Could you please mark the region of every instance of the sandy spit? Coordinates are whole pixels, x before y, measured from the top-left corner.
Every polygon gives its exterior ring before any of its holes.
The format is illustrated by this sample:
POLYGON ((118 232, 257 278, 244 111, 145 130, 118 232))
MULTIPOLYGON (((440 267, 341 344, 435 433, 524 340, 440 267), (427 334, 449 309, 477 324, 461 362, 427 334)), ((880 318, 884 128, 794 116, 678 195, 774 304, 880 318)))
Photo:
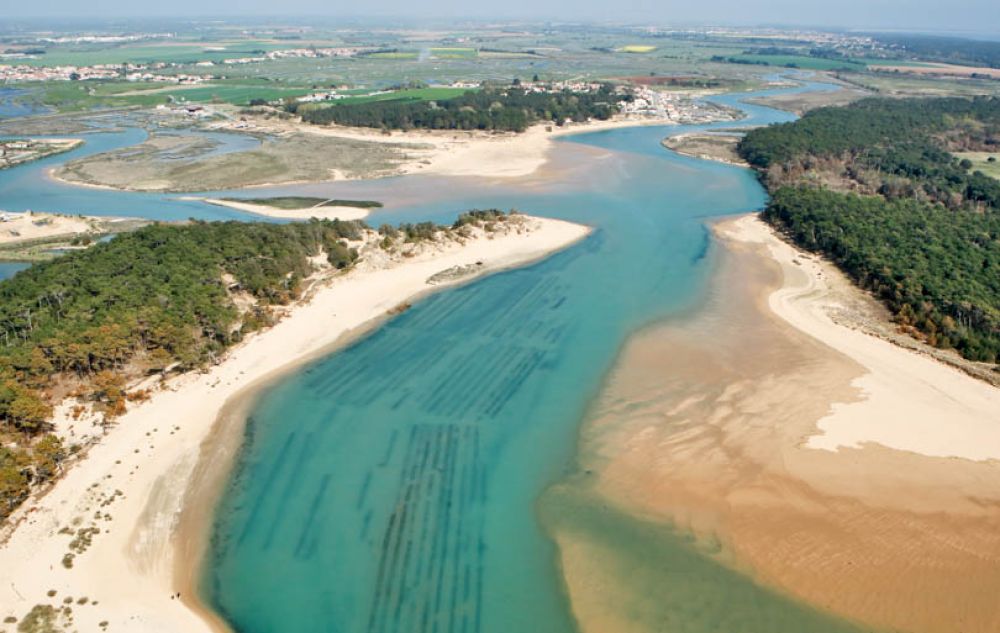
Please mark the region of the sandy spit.
POLYGON ((818 431, 804 442, 808 448, 835 450, 841 447, 857 447, 870 442, 931 457, 958 457, 973 460, 1000 460, 1000 390, 930 358, 900 348, 888 342, 836 324, 828 314, 838 306, 830 298, 831 287, 848 283, 835 269, 821 260, 804 256, 792 246, 778 239, 763 221, 753 216, 725 225, 726 235, 734 240, 765 245, 786 273, 785 285, 768 297, 771 310, 790 324, 859 363, 868 371, 852 383, 864 395, 861 400, 849 403, 834 403, 831 413, 817 422, 818 431))
POLYGON ((318 206, 295 209, 284 209, 272 207, 266 205, 215 198, 184 197, 184 199, 199 200, 214 205, 227 207, 263 216, 287 219, 307 219, 314 218, 321 219, 360 220, 366 218, 370 214, 370 209, 347 206, 318 206))
MULTIPOLYGON (((409 131, 386 134, 377 130, 340 126, 319 126, 287 121, 268 120, 256 122, 254 130, 277 134, 293 132, 399 145, 406 151, 407 159, 399 168, 399 173, 408 174, 418 173, 445 176, 475 176, 503 179, 521 177, 533 174, 546 163, 554 140, 562 136, 627 127, 655 125, 675 125, 673 121, 666 119, 621 116, 607 121, 591 121, 584 123, 568 123, 561 127, 548 124, 535 125, 521 133, 490 133, 479 131, 409 131)), ((234 123, 225 123, 216 127, 232 127, 234 123)))
MULTIPOLYGON (((581 431, 579 473, 553 489, 557 497, 580 498, 595 508, 613 507, 624 519, 601 519, 608 525, 595 529, 571 518, 553 527, 570 597, 583 632, 640 633, 657 630, 672 593, 686 589, 657 561, 659 540, 687 534, 706 544, 705 555, 760 585, 825 613, 861 624, 863 629, 925 633, 994 633, 1000 629, 1000 449, 1000 390, 928 356, 839 324, 833 317, 845 307, 869 299, 830 264, 789 246, 755 215, 721 221, 713 227, 721 246, 717 269, 703 305, 690 314, 645 328, 628 341, 581 431), (635 521, 651 528, 648 542, 607 547, 608 535, 627 533, 635 521), (628 556, 627 547, 642 548, 643 556, 628 556)), ((711 602, 713 587, 704 587, 698 598, 711 602)), ((707 610, 736 608, 718 601, 707 610)))
MULTIPOLYGON (((197 504, 211 498, 211 491, 201 491, 206 465, 198 462, 204 449, 214 459, 222 452, 236 450, 209 442, 222 414, 233 415, 255 387, 282 371, 332 349, 368 323, 376 322, 397 306, 432 290, 426 279, 443 270, 483 261, 482 273, 533 262, 586 237, 590 228, 552 219, 526 218, 526 229, 491 237, 482 235, 463 244, 454 242, 381 269, 360 267, 319 287, 308 301, 293 308, 275 327, 253 336, 230 352, 224 361, 203 373, 191 373, 171 380, 147 402, 133 406, 47 494, 23 503, 0 538, 0 568, 5 582, 0 583, 0 616, 21 618, 36 605, 62 607, 66 598, 72 598, 72 630, 99 631, 104 621, 110 631, 191 632, 218 630, 219 625, 199 609, 191 584, 204 540, 190 530, 206 532, 212 507, 197 504), (70 567, 63 563, 77 530, 92 527, 91 542, 72 558, 70 567), (182 522, 186 538, 180 536, 182 522)), ((73 424, 64 419, 56 424, 61 429, 73 424)))

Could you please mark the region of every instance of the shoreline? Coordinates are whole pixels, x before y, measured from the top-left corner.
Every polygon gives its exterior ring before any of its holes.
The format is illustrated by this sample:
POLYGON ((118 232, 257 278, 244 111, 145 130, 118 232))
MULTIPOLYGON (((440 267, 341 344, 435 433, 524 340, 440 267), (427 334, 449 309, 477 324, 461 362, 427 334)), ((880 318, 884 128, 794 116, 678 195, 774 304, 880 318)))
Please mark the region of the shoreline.
POLYGON ((232 441, 240 436, 239 414, 252 404, 256 394, 284 374, 334 350, 375 327, 402 304, 450 286, 513 267, 527 265, 584 239, 591 229, 578 224, 526 216, 530 231, 514 227, 504 234, 444 244, 387 268, 354 270, 319 287, 275 325, 231 350, 223 362, 202 373, 189 372, 171 380, 147 402, 131 407, 106 434, 43 495, 27 500, 10 519, 9 535, 0 547, 0 567, 9 570, 13 585, 0 588, 1 615, 23 618, 33 605, 60 604, 67 597, 88 599, 73 610, 74 625, 82 630, 98 630, 100 622, 109 622, 114 630, 183 631, 226 631, 219 618, 201 603, 196 591, 201 557, 210 537, 212 513, 204 504, 213 502, 228 474, 227 461, 237 454, 232 441), (72 535, 62 537, 66 527, 85 529, 91 516, 97 531, 65 569, 58 568, 72 535), (484 262, 473 276, 447 279, 444 283, 428 284, 427 280, 439 272, 472 262, 484 262), (225 432, 226 438, 214 438, 216 432, 225 432))
MULTIPOLYGON (((371 129, 334 126, 319 126, 281 121, 266 121, 253 130, 270 134, 297 133, 401 146, 404 159, 388 173, 354 176, 337 173, 328 179, 263 182, 223 189, 237 191, 276 187, 369 180, 406 175, 423 174, 438 176, 468 176, 501 180, 532 175, 548 162, 553 142, 561 137, 629 127, 658 126, 677 126, 677 122, 666 118, 628 117, 620 116, 606 121, 593 120, 583 123, 568 123, 562 126, 544 123, 536 124, 521 133, 488 133, 480 131, 396 131, 388 135, 371 129)), ((171 195, 182 195, 187 198, 209 201, 197 195, 200 191, 115 186, 62 177, 58 172, 64 165, 56 165, 46 170, 46 176, 59 184, 111 191, 171 195)), ((222 131, 246 134, 246 130, 234 130, 230 124, 217 124, 205 128, 209 131, 222 131)), ((259 211, 248 211, 256 214, 273 215, 259 211)))
POLYGON ((692 139, 707 138, 720 135, 709 135, 702 132, 691 132, 669 136, 665 138, 661 142, 661 146, 670 151, 683 156, 745 168, 750 168, 750 164, 735 155, 735 142, 733 145, 734 149, 733 153, 736 158, 732 158, 719 154, 704 153, 696 151, 692 151, 684 147, 684 143, 692 139))
POLYGON ((338 219, 346 221, 366 219, 370 214, 370 210, 366 208, 343 206, 318 206, 293 209, 283 209, 260 204, 217 198, 209 198, 190 196, 184 196, 178 199, 204 202, 208 204, 230 208, 266 217, 285 219, 338 219))
POLYGON ((868 441, 930 457, 954 457, 977 461, 1000 461, 1000 390, 984 380, 968 375, 953 365, 862 331, 849 328, 833 319, 830 314, 841 307, 844 293, 864 294, 830 263, 799 250, 781 238, 761 218, 750 216, 725 225, 720 229, 726 238, 764 246, 784 270, 786 283, 767 298, 770 310, 789 324, 849 357, 867 370, 867 374, 853 382, 852 386, 868 396, 862 403, 834 405, 829 415, 817 422, 817 433, 806 440, 805 446, 834 451, 841 447, 858 447, 868 441), (935 396, 945 395, 961 401, 971 411, 977 411, 979 415, 967 415, 966 437, 956 437, 954 426, 924 424, 916 433, 912 426, 921 408, 914 400, 931 406, 925 391, 917 390, 897 399, 892 406, 884 406, 882 394, 892 388, 901 395, 904 391, 897 380, 889 388, 890 373, 909 373, 907 378, 932 390, 935 396), (913 414, 905 426, 886 427, 886 420, 900 417, 900 410, 913 414), (796 286, 788 284, 789 270, 803 271, 805 281, 796 286), (868 419, 881 421, 883 428, 879 429, 867 423, 868 419), (978 416, 983 425, 972 424, 978 416))
POLYGON ((577 470, 545 495, 571 605, 584 633, 652 632, 691 591, 670 568, 692 564, 692 574, 709 582, 688 598, 709 603, 704 609, 767 625, 769 609, 806 618, 779 631, 849 631, 853 625, 915 633, 951 633, 959 620, 969 633, 993 633, 1000 625, 994 602, 1000 576, 1000 390, 932 358, 841 324, 832 312, 854 309, 853 301, 872 301, 830 264, 792 248, 753 214, 715 221, 712 228, 723 253, 705 304, 694 314, 650 326, 630 336, 581 428, 577 470), (758 597, 742 603, 711 601, 750 586, 758 597))

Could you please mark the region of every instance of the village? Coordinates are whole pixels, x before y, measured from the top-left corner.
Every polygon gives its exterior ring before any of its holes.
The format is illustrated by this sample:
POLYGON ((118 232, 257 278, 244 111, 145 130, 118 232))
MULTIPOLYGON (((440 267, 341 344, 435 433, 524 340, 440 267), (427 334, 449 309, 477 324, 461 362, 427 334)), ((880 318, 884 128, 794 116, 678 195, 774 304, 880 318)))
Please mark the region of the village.
POLYGON ((82 140, 74 139, 34 139, 22 139, 0 140, 0 169, 8 168, 20 164, 44 158, 56 154, 72 150, 82 144, 82 140))

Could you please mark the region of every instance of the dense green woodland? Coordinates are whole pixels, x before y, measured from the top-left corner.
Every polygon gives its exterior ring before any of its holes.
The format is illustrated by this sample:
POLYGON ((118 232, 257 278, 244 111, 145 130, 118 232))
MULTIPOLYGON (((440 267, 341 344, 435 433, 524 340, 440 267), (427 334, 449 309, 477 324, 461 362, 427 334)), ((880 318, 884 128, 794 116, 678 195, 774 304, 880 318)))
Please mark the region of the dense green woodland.
POLYGON ((299 112, 304 122, 385 129, 426 129, 512 131, 519 132, 538 122, 551 122, 560 126, 567 120, 578 122, 594 119, 606 120, 619 111, 617 103, 629 97, 615 94, 612 86, 604 86, 599 91, 584 93, 568 91, 553 93, 536 93, 513 87, 499 89, 493 88, 467 92, 461 96, 436 102, 395 100, 333 105, 306 109, 294 104, 288 106, 291 112, 299 112))
MULTIPOLYGON (((71 447, 63 447, 58 438, 48 432, 53 403, 71 395, 91 404, 108 419, 124 411, 128 400, 144 399, 148 394, 126 389, 128 379, 167 369, 181 371, 210 365, 224 350, 250 332, 272 323, 269 307, 287 303, 300 296, 303 280, 315 271, 311 258, 324 253, 330 265, 342 269, 351 266, 359 255, 348 243, 361 238, 368 227, 362 222, 314 220, 296 223, 193 222, 187 225, 152 225, 84 250, 33 266, 0 283, 0 520, 28 496, 30 486, 52 478, 71 447)), ((476 210, 461 214, 450 228, 427 222, 380 227, 385 249, 398 243, 433 239, 441 231, 461 230, 469 224, 489 229, 510 216, 496 210, 476 210)))
POLYGON ((909 55, 924 59, 949 63, 1000 68, 1000 42, 987 40, 912 34, 879 34, 874 37, 882 43, 909 55))
POLYGON ((0 284, 0 438, 7 439, 0 446, 0 519, 27 495, 30 484, 50 478, 66 452, 55 436, 45 434, 53 397, 75 391, 111 415, 125 409, 124 375, 144 373, 175 365, 183 369, 206 364, 225 348, 268 321, 267 305, 285 303, 299 294, 301 281, 313 270, 309 258, 324 249, 332 265, 348 267, 356 256, 343 241, 359 237, 362 225, 354 222, 317 221, 292 224, 196 223, 186 226, 151 226, 82 251, 33 266, 0 284), (262 307, 241 315, 230 294, 235 288, 254 296, 262 307))
POLYGON ((902 326, 920 331, 933 346, 953 347, 972 360, 995 362, 1000 358, 1000 181, 970 170, 971 164, 953 157, 949 151, 996 151, 1000 144, 1000 100, 993 98, 894 99, 867 99, 845 107, 814 110, 795 122, 751 131, 740 144, 739 153, 758 170, 772 197, 763 217, 783 230, 801 247, 830 256, 852 279, 884 300, 902 326))

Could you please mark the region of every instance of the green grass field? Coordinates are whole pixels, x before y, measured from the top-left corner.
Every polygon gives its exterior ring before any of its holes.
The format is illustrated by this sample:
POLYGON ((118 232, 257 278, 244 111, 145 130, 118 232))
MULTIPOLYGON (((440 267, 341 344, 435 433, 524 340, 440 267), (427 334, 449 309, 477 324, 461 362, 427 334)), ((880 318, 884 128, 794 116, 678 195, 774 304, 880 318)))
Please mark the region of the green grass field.
POLYGON ((397 51, 395 52, 381 52, 365 55, 365 57, 372 59, 405 60, 418 59, 418 53, 415 51, 397 51))
POLYGON ((377 101, 402 100, 413 100, 436 101, 457 97, 470 90, 465 88, 433 87, 404 90, 379 95, 350 97, 337 101, 338 104, 350 104, 377 101))
POLYGON ((980 171, 985 174, 994 178, 1000 180, 1000 153, 974 152, 955 153, 958 158, 970 160, 974 165, 969 171, 980 171), (993 162, 988 161, 990 157, 994 158, 993 162))
POLYGON ((439 59, 475 59, 478 55, 478 51, 474 48, 448 47, 433 47, 430 50, 432 56, 439 59))
POLYGON ((24 64, 35 66, 48 66, 67 65, 82 66, 105 64, 166 62, 186 64, 202 61, 220 62, 225 59, 255 56, 261 52, 293 47, 289 44, 241 40, 239 41, 208 42, 193 44, 134 44, 111 47, 85 46, 74 47, 62 46, 48 48, 46 54, 33 59, 23 60, 24 64), (225 51, 205 50, 214 47, 225 47, 225 51))
POLYGON ((41 84, 41 101, 62 111, 78 111, 101 107, 153 106, 170 102, 172 97, 175 102, 185 101, 198 103, 217 102, 245 105, 252 99, 276 100, 286 97, 296 97, 311 93, 313 89, 302 86, 283 86, 270 82, 229 83, 222 80, 216 83, 201 85, 175 86, 159 83, 139 83, 118 81, 48 82, 41 84))
POLYGON ((315 92, 309 88, 282 88, 236 85, 207 85, 194 88, 189 88, 161 93, 157 96, 164 98, 169 95, 178 101, 203 102, 223 102, 238 105, 246 105, 253 99, 263 99, 269 101, 282 99, 288 97, 298 97, 315 92))

